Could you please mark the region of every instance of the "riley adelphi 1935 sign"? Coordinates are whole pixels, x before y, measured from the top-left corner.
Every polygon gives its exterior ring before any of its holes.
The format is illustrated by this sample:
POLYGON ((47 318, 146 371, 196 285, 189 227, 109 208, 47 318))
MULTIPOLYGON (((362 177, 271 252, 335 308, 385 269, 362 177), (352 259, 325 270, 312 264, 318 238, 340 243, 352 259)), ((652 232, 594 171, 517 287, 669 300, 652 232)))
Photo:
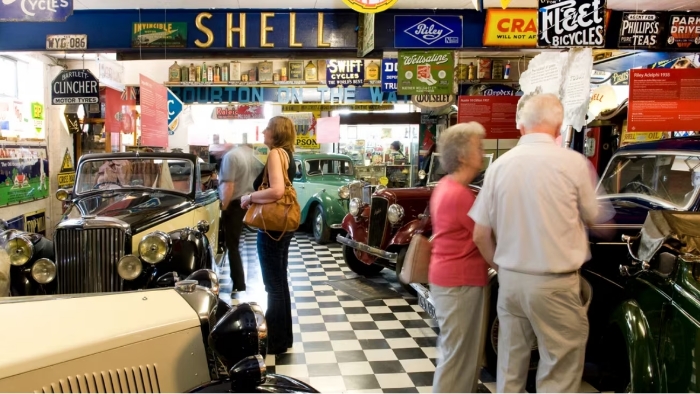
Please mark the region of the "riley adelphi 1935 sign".
POLYGON ((539 0, 538 25, 538 47, 551 48, 594 47, 605 47, 605 0, 539 0))

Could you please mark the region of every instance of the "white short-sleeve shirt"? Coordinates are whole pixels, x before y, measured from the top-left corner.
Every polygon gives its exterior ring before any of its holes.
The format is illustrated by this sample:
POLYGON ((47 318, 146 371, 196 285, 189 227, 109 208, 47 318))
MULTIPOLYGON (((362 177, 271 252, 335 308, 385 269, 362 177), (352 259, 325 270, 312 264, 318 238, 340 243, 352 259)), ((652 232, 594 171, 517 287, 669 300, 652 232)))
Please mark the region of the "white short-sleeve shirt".
POLYGON ((579 269, 590 257, 588 238, 584 223, 594 223, 599 212, 597 200, 587 159, 579 153, 556 145, 553 136, 541 133, 533 133, 521 137, 518 145, 498 159, 488 168, 483 186, 469 215, 477 224, 492 228, 497 242, 494 261, 499 267, 520 272, 538 274, 571 272, 579 269))

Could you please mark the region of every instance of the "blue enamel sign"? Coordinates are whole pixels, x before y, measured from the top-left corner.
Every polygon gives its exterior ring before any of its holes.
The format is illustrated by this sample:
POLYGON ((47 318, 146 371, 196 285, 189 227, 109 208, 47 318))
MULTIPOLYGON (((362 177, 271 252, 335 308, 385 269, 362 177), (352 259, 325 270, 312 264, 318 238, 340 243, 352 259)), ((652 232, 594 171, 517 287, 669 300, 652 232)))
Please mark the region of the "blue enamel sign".
POLYGON ((64 22, 73 12, 73 0, 2 0, 0 7, 0 21, 5 22, 64 22))
POLYGON ((463 44, 463 20, 462 16, 441 15, 423 16, 403 15, 396 15, 394 18, 395 31, 394 36, 394 44, 395 48, 461 48, 463 44))
POLYGON ((382 61, 382 70, 381 75, 382 85, 382 92, 396 92, 397 88, 398 74, 398 58, 383 58, 382 61))
POLYGON ((168 123, 172 128, 172 123, 176 120, 183 110, 184 106, 181 100, 168 88, 167 94, 168 106, 168 123))

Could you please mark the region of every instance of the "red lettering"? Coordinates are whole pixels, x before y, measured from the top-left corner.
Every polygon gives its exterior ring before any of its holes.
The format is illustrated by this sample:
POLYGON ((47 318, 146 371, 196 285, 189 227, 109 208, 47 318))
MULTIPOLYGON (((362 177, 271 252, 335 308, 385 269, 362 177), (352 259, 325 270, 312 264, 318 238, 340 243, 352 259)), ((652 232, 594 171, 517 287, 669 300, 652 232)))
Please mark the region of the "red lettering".
POLYGON ((536 23, 534 19, 529 19, 526 25, 526 20, 522 19, 516 19, 504 18, 499 20, 496 27, 499 32, 506 33, 511 32, 524 33, 531 32, 536 33, 537 31, 536 23))
POLYGON ((500 32, 507 32, 509 31, 509 27, 507 25, 510 21, 510 19, 505 18, 498 21, 497 28, 500 32))
POLYGON ((513 21, 512 28, 511 32, 522 32, 522 28, 524 24, 524 20, 520 19, 514 19, 513 21))
POLYGON ((524 32, 532 32, 536 33, 537 31, 536 22, 535 24, 535 19, 531 19, 525 29, 524 32))

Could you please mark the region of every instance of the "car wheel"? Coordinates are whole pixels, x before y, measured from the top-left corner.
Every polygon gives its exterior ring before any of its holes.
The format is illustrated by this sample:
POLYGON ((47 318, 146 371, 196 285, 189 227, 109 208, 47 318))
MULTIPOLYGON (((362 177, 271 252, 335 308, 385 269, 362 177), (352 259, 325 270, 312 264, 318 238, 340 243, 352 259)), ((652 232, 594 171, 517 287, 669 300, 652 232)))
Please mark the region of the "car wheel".
POLYGON ((331 230, 327 223, 324 219, 324 214, 323 209, 321 205, 317 205, 314 210, 314 214, 312 218, 311 217, 312 223, 311 223, 314 239, 318 244, 325 244, 329 242, 331 235, 331 230))
POLYGON ((408 247, 402 247, 399 251, 396 263, 396 267, 395 271, 396 275, 398 281, 405 290, 411 295, 416 296, 417 294, 416 290, 408 283, 403 283, 400 278, 400 273, 403 267, 405 258, 407 251, 408 247))
POLYGON ((355 273, 362 276, 375 276, 385 267, 375 264, 368 265, 358 259, 355 255, 354 249, 348 246, 344 245, 342 249, 344 258, 346 263, 351 270, 355 273))

